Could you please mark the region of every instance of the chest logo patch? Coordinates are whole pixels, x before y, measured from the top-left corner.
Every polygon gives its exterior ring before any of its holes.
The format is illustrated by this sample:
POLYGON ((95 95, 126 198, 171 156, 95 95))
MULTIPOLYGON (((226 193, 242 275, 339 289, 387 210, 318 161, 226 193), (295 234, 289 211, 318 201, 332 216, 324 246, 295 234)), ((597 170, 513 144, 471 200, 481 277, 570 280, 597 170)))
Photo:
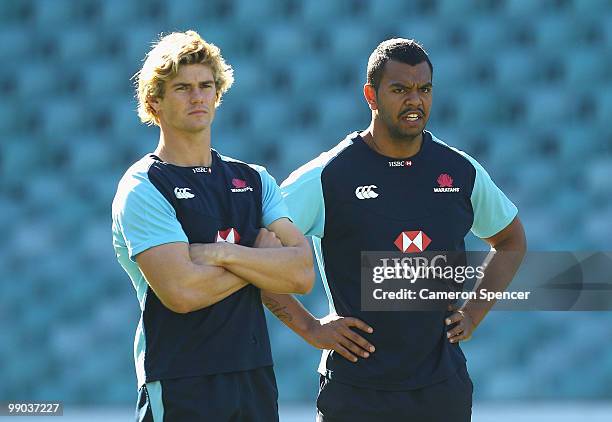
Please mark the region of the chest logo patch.
POLYGON ((355 193, 356 197, 361 200, 368 199, 373 199, 378 197, 380 195, 373 189, 377 189, 377 185, 367 185, 365 186, 360 186, 356 188, 355 193))
POLYGON ((438 188, 434 186, 433 191, 437 193, 442 192, 459 192, 461 188, 457 187, 453 187, 453 178, 449 174, 443 173, 437 177, 438 188))
POLYGON ((238 244, 240 240, 240 236, 236 229, 232 228, 228 229, 224 230, 218 231, 215 240, 215 242, 225 242, 229 243, 238 244))
POLYGON ((388 161, 389 167, 411 167, 413 163, 412 162, 411 160, 397 160, 395 161, 388 161))
POLYGON ((240 192, 253 191, 253 187, 247 186, 247 182, 244 180, 236 178, 233 178, 232 181, 233 188, 231 188, 231 191, 237 193, 235 192, 240 192))
POLYGON ((177 199, 190 199, 195 197, 195 195, 194 194, 190 192, 190 188, 183 188, 175 187, 174 192, 175 195, 177 199))
POLYGON ((430 245, 431 239, 422 231, 404 231, 398 235, 394 243, 399 250, 405 253, 422 252, 430 245))

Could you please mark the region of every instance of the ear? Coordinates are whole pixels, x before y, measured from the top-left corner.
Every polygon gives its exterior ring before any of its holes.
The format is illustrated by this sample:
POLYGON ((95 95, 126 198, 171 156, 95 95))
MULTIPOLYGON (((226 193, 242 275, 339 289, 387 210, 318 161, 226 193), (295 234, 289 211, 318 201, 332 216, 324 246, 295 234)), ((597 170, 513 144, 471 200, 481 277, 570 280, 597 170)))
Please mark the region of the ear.
POLYGON ((376 90, 373 86, 369 84, 365 84, 363 88, 363 90, 364 96, 371 110, 376 110, 378 109, 377 100, 376 90))
POLYGON ((158 116, 160 107, 159 100, 159 98, 155 97, 148 97, 147 100, 146 100, 149 106, 154 112, 155 115, 158 116))

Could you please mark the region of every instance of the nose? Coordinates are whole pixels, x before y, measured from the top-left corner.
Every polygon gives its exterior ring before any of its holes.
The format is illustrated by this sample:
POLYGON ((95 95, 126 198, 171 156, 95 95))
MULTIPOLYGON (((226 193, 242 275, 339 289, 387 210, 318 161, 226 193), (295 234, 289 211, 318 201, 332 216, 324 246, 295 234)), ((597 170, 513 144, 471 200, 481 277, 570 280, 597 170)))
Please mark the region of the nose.
POLYGON ((203 90, 199 89, 194 89, 192 92, 191 98, 191 102, 195 104, 204 102, 204 94, 203 90))
POLYGON ((421 99, 419 94, 417 90, 409 90, 406 95, 406 96, 404 100, 404 106, 407 108, 415 108, 420 106, 421 104, 421 99))

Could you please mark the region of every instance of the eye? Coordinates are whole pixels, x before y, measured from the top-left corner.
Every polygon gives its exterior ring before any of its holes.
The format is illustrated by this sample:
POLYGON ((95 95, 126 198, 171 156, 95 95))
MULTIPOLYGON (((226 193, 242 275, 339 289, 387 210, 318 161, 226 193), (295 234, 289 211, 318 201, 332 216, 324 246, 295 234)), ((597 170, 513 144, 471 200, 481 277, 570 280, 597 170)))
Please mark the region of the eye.
POLYGON ((177 88, 176 86, 176 91, 184 91, 186 90, 186 86, 178 86, 177 88))
POLYGON ((393 89, 392 92, 395 93, 399 94, 405 92, 405 90, 406 89, 397 87, 393 89))
POLYGON ((423 87, 422 89, 421 87, 421 92, 426 93, 430 93, 432 88, 430 87, 423 87))

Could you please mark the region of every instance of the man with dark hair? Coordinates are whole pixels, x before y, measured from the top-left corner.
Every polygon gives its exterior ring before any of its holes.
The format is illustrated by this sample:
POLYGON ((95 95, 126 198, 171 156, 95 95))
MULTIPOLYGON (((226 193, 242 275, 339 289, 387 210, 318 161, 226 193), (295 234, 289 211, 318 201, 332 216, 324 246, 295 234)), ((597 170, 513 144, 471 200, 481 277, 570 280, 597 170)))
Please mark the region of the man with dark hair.
POLYGON ((432 103, 432 66, 427 54, 415 40, 393 39, 380 43, 369 59, 364 95, 372 113, 371 123, 365 130, 351 133, 335 147, 293 172, 280 186, 294 222, 306 235, 311 235, 332 313, 320 321, 315 319, 290 295, 272 295, 284 312, 286 324, 312 344, 324 349, 320 367, 320 390, 317 404, 319 421, 384 421, 453 422, 470 420, 473 390, 459 342, 468 339, 494 303, 469 300, 458 311, 396 312, 363 311, 361 300, 361 251, 392 251, 406 253, 433 251, 461 252, 465 250, 464 238, 470 230, 497 251, 516 251, 510 254, 493 253, 476 290, 503 291, 511 281, 521 262, 526 243, 523 229, 515 206, 494 183, 480 164, 467 154, 445 144, 425 129, 432 103), (360 336, 350 328, 351 324, 361 329, 360 336))

